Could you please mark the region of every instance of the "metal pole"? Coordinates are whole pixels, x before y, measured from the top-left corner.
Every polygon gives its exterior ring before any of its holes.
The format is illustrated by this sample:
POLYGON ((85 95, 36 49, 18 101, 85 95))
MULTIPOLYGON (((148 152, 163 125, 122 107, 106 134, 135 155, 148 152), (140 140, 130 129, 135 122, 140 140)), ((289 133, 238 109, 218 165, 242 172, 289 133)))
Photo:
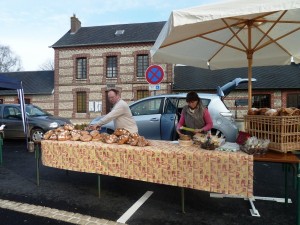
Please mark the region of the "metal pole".
POLYGON ((287 163, 284 163, 284 167, 285 179, 285 194, 284 192, 285 196, 285 205, 287 208, 288 204, 287 189, 287 185, 288 187, 287 183, 288 181, 287 176, 288 168, 286 167, 288 167, 287 163))
POLYGON ((185 204, 184 193, 184 189, 182 186, 181 191, 181 197, 182 209, 182 213, 185 213, 185 204))
POLYGON ((3 142, 2 131, 0 134, 0 166, 2 166, 3 161, 3 157, 2 150, 3 152, 2 146, 3 148, 3 142))
POLYGON ((37 186, 39 186, 39 144, 37 143, 35 143, 35 150, 36 166, 36 174, 37 186))
POLYGON ((102 197, 101 196, 101 191, 100 180, 100 176, 98 173, 98 198, 102 197))
POLYGON ((297 221, 297 225, 300 225, 300 164, 298 161, 297 168, 298 166, 297 171, 297 216, 296 214, 297 221))

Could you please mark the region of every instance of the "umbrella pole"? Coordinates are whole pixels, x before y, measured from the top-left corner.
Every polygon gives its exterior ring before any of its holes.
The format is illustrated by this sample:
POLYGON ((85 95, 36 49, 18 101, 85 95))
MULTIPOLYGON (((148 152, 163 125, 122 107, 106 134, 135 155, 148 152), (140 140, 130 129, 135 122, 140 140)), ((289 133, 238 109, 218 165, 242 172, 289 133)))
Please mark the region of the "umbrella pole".
POLYGON ((250 59, 250 56, 248 59, 248 109, 251 109, 252 107, 252 54, 250 59))

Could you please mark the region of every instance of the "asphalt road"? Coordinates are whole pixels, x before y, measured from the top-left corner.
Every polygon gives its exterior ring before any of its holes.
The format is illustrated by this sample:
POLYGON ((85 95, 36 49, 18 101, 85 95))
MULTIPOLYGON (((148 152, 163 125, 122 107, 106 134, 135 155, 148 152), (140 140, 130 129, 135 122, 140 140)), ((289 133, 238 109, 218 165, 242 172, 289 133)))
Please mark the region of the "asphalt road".
MULTIPOLYGON (((3 164, 0 168, 0 200, 6 200, 51 208, 111 221, 106 224, 114 224, 136 201, 148 191, 154 192, 145 202, 125 223, 131 225, 174 225, 178 224, 199 225, 257 225, 261 224, 284 225, 296 224, 296 191, 293 176, 293 170, 291 166, 288 176, 288 197, 292 199, 292 204, 287 204, 270 201, 258 200, 254 202, 256 209, 260 212, 260 217, 252 217, 249 210, 251 206, 249 201, 239 198, 211 198, 209 192, 185 189, 185 214, 181 210, 181 188, 126 179, 107 176, 101 176, 101 198, 98 198, 97 175, 61 170, 40 165, 40 185, 36 186, 36 163, 34 153, 27 152, 24 141, 12 141, 4 140, 3 151, 3 164)), ((275 197, 284 197, 284 174, 281 164, 271 163, 254 163, 254 196, 275 197)), ((71 224, 63 221, 33 215, 0 208, 0 224, 71 224)))

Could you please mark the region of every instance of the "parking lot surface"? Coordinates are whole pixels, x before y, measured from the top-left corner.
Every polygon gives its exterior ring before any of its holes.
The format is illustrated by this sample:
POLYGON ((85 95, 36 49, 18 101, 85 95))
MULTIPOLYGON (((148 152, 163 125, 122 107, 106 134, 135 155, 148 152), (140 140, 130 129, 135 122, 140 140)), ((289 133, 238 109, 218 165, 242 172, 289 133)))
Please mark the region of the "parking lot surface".
MULTIPOLYGON (((97 175, 56 169, 40 165, 40 186, 36 182, 36 162, 34 153, 27 152, 25 141, 14 141, 4 140, 3 151, 3 163, 0 169, 0 211, 1 219, 0 224, 120 224, 125 223, 131 225, 155 225, 159 224, 166 225, 180 224, 197 225, 249 225, 256 224, 289 225, 296 224, 296 193, 293 167, 289 167, 287 191, 292 203, 287 204, 271 201, 256 200, 254 204, 261 217, 252 216, 249 210, 251 207, 249 201, 241 198, 212 198, 208 192, 185 189, 185 214, 181 209, 181 188, 176 187, 101 175, 101 198, 98 197, 97 180, 97 175), (149 192, 153 193, 124 222, 117 222, 144 194, 149 192)), ((254 167, 254 196, 283 198, 285 189, 283 168, 282 164, 255 162, 254 167)))

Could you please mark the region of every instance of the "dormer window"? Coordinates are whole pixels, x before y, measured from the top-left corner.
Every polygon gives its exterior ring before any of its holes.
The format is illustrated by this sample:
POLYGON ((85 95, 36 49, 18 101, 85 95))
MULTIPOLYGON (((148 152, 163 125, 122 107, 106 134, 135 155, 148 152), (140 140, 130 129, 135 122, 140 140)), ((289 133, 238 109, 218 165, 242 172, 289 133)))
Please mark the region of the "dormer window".
POLYGON ((116 30, 115 35, 115 36, 119 36, 124 34, 125 30, 116 30))

